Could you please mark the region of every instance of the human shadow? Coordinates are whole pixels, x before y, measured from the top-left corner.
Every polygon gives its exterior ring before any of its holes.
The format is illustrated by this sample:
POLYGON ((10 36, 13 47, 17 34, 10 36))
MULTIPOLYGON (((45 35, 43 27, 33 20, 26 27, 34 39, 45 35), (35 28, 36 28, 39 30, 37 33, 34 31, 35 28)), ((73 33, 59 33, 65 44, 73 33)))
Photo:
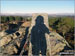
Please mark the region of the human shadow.
MULTIPOLYGON (((18 53, 17 54, 18 56, 21 52, 26 41, 27 37, 29 30, 28 32, 29 28, 28 26, 25 31, 26 31, 26 32, 23 39, 22 39, 20 44, 20 48, 18 48, 18 53)), ((24 55, 28 55, 28 51, 26 51, 22 54, 24 55)))
POLYGON ((43 21, 44 18, 43 17, 39 15, 36 19, 36 21, 35 19, 36 23, 33 27, 31 31, 31 37, 32 49, 32 53, 33 55, 37 55, 41 54, 46 56, 46 50, 47 46, 45 33, 49 34, 50 33, 49 30, 44 23, 44 19, 43 21), (40 53, 40 51, 41 51, 41 52, 40 53))

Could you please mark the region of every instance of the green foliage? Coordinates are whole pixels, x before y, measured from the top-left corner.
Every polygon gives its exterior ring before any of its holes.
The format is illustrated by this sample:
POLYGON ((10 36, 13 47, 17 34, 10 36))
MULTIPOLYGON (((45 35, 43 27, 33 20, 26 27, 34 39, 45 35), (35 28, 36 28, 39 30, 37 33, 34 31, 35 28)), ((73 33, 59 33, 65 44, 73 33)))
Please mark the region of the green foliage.
POLYGON ((49 26, 50 26, 55 29, 58 30, 62 29, 66 31, 67 31, 72 28, 74 27, 74 19, 70 17, 52 17, 54 18, 49 18, 49 26), (65 30, 66 29, 68 30, 65 30))
POLYGON ((32 19, 30 17, 26 20, 28 21, 31 21, 32 19))
POLYGON ((15 21, 15 17, 11 16, 9 16, 9 20, 11 21, 15 21))
POLYGON ((26 17, 18 16, 1 16, 1 23, 4 23, 14 21, 31 21, 31 17, 25 16, 26 17))
POLYGON ((49 18, 49 24, 52 28, 57 30, 61 32, 63 33, 61 34, 65 35, 66 31, 67 32, 74 27, 74 19, 70 17, 52 17, 54 18, 49 18))
POLYGON ((52 17, 48 19, 49 25, 50 26, 52 26, 55 21, 59 19, 58 18, 52 17))
POLYGON ((21 21, 21 17, 19 16, 17 16, 15 17, 16 21, 21 21))
POLYGON ((9 17, 7 16, 1 16, 1 21, 2 23, 7 22, 9 21, 9 17))

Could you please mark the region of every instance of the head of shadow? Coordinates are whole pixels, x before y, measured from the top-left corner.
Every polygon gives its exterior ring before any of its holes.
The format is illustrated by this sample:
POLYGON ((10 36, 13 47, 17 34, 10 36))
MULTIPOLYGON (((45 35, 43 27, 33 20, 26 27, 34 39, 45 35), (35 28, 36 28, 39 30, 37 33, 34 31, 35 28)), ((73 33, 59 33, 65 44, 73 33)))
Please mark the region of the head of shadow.
POLYGON ((39 15, 36 19, 35 22, 36 20, 36 25, 44 24, 44 18, 43 17, 39 15))

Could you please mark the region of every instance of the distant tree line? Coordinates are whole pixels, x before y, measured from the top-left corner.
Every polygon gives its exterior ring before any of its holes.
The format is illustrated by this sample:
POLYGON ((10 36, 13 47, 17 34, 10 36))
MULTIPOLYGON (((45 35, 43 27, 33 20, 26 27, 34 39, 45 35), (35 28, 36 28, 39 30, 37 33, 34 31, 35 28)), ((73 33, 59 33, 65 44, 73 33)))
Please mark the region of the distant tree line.
POLYGON ((31 21, 31 17, 27 17, 17 16, 1 16, 1 23, 4 23, 14 21, 31 21))
POLYGON ((57 32, 62 36, 74 47, 74 42, 75 44, 74 39, 74 27, 75 29, 74 25, 74 21, 75 21, 73 17, 63 16, 65 17, 49 17, 49 21, 48 19, 49 23, 49 26, 52 27, 53 30, 57 30, 55 31, 57 32))

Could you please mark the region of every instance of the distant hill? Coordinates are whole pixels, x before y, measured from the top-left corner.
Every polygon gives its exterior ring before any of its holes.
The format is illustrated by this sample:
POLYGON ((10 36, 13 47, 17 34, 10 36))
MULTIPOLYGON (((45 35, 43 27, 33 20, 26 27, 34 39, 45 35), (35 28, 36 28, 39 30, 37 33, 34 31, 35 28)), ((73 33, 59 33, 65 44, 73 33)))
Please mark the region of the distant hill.
MULTIPOLYGON (((17 13, 13 14, 5 13, 1 13, 0 15, 3 16, 32 16, 32 13, 17 13)), ((48 16, 54 16, 52 17, 61 16, 74 16, 74 14, 72 13, 59 13, 57 14, 48 14, 48 16)))

